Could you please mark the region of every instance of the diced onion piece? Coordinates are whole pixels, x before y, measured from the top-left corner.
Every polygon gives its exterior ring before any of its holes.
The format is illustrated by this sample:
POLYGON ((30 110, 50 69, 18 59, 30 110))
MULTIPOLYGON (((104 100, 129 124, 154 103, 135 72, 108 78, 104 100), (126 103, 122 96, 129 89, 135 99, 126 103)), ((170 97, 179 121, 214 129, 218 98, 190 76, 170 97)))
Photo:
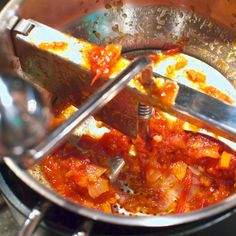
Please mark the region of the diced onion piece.
POLYGON ((182 161, 177 161, 179 162, 174 163, 172 167, 172 170, 177 179, 179 179, 181 181, 185 178, 187 170, 187 166, 188 168, 187 164, 182 161))
POLYGON ((153 138, 154 141, 157 142, 161 142, 162 140, 162 136, 160 135, 155 135, 153 138))
POLYGON ((107 171, 107 169, 100 166, 95 165, 91 164, 87 166, 86 165, 87 174, 89 181, 96 181, 98 177, 99 177, 107 171))
POLYGON ((129 156, 131 157, 135 157, 137 154, 136 150, 134 145, 131 145, 129 149, 129 156))
POLYGON ((232 154, 228 153, 229 152, 224 151, 221 156, 220 160, 219 161, 219 167, 224 169, 228 169, 229 167, 230 162, 232 158, 232 154))
POLYGON ((78 110, 75 106, 71 105, 69 106, 65 109, 62 111, 61 116, 63 116, 64 119, 68 119, 70 117, 72 117, 70 116, 74 114, 72 113, 74 113, 78 110))
POLYGON ((98 178, 98 179, 95 183, 88 186, 88 191, 89 195, 93 198, 97 198, 98 197, 105 192, 109 191, 109 187, 108 180, 103 178, 98 178))

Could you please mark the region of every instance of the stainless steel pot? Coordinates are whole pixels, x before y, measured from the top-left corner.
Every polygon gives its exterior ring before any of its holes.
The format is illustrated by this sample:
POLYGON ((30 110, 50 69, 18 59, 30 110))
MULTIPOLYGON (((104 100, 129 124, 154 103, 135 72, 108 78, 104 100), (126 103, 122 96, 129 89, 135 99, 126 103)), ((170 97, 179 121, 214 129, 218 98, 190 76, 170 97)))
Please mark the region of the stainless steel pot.
MULTIPOLYGON (((53 27, 58 28, 63 31, 98 44, 102 44, 110 42, 118 42, 122 44, 125 51, 130 51, 143 48, 156 49, 173 44, 181 44, 185 53, 201 59, 220 71, 235 87, 236 71, 236 1, 212 0, 208 1, 198 0, 180 0, 176 1, 166 0, 145 0, 110 1, 56 0, 42 0, 34 1, 12 0, 3 10, 0 15, 0 46, 0 69, 4 71, 13 71, 21 73, 19 64, 11 44, 7 29, 8 22, 15 14, 24 18, 31 18, 53 27)), ((216 205, 187 214, 162 216, 142 217, 133 217, 110 215, 83 207, 66 200, 57 194, 40 184, 24 171, 17 166, 10 158, 5 158, 5 162, 16 175, 34 190, 52 202, 77 214, 93 219, 115 224, 144 227, 166 227, 179 225, 197 221, 217 215, 235 208, 236 204, 236 194, 230 197, 216 205)))

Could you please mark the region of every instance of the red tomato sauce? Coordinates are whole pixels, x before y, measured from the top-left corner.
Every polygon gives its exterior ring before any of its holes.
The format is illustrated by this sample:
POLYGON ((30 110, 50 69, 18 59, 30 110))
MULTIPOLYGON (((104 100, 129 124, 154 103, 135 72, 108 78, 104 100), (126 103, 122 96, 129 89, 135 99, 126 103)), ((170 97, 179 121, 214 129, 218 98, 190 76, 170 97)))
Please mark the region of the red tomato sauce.
MULTIPOLYGON (((43 159, 40 164, 42 172, 52 189, 66 198, 84 206, 108 213, 117 213, 117 205, 132 213, 139 213, 155 215, 162 214, 175 214, 188 212, 212 205, 224 199, 235 192, 236 172, 236 153, 219 141, 201 134, 184 131, 182 120, 171 121, 161 112, 156 111, 150 122, 150 138, 146 141, 140 138, 132 139, 113 129, 98 139, 85 135, 72 142, 68 142, 53 154, 43 159), (116 156, 122 156, 125 161, 125 165, 115 183, 111 183, 108 178, 109 168, 109 161, 116 156), (123 191, 125 185, 130 191, 123 191)), ((89 56, 91 68, 95 75, 92 84, 101 76, 109 76, 112 67, 117 61, 120 56, 120 49, 113 45, 109 45, 105 48, 99 47, 95 48, 89 56)), ((149 91, 152 95, 157 96, 165 104, 170 104, 176 93, 177 88, 175 83, 168 81, 157 88, 157 91, 149 91)), ((55 107, 55 124, 59 124, 67 115, 55 107)), ((208 87, 206 93, 224 100, 228 100, 221 93, 208 87)), ((181 52, 178 48, 171 48, 167 54, 177 54, 181 52)), ((194 81, 201 82, 197 76, 194 81)), ((157 63, 160 58, 154 58, 157 63)))
POLYGON ((94 74, 94 76, 92 80, 91 85, 93 85, 96 81, 98 79, 101 77, 106 77, 110 76, 112 65, 113 67, 120 57, 121 53, 121 46, 117 45, 110 44, 105 47, 106 48, 97 46, 92 49, 88 56, 89 63, 91 66, 91 70, 94 74))
POLYGON ((200 89, 205 93, 220 100, 224 101, 230 104, 234 103, 233 102, 233 101, 228 95, 224 93, 212 86, 208 85, 199 85, 199 89, 200 89))
POLYGON ((164 55, 171 56, 182 53, 182 48, 180 46, 176 45, 167 45, 163 47, 164 53, 164 55))
POLYGON ((67 143, 52 155, 43 159, 40 164, 42 171, 52 188, 66 198, 85 206, 109 213, 116 212, 113 206, 118 204, 130 212, 134 213, 138 212, 152 215, 161 214, 182 213, 196 210, 216 203, 226 198, 235 191, 236 171, 235 173, 236 154, 222 143, 209 137, 200 134, 184 131, 182 127, 183 122, 179 120, 170 122, 162 113, 156 112, 150 123, 150 140, 145 142, 142 138, 132 139, 112 129, 109 133, 105 133, 100 139, 95 139, 85 134, 73 144, 67 143), (125 160, 125 166, 115 183, 110 183, 106 174, 109 170, 108 166, 109 160, 118 155, 122 156, 125 160), (134 193, 129 193, 121 190, 122 186, 124 182, 134 193), (224 166, 221 168, 222 162, 224 166))

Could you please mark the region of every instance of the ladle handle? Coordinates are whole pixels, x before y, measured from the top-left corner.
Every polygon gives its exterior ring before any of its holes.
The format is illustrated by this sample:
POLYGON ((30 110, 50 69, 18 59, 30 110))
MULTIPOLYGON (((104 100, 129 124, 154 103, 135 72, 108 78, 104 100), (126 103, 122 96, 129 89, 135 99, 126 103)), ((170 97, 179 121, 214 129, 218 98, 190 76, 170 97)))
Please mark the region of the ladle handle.
POLYGON ((24 166, 27 167, 35 163, 43 157, 48 155, 64 142, 75 128, 87 119, 91 115, 115 97, 122 88, 124 88, 127 83, 145 69, 146 67, 151 65, 151 61, 146 57, 140 57, 132 62, 129 66, 122 71, 113 79, 108 82, 91 97, 88 101, 67 120, 50 134, 37 146, 35 148, 28 151, 27 154, 22 157, 24 166))
POLYGON ((91 232, 94 222, 93 220, 88 219, 83 222, 81 224, 75 233, 74 232, 72 236, 89 236, 91 232))

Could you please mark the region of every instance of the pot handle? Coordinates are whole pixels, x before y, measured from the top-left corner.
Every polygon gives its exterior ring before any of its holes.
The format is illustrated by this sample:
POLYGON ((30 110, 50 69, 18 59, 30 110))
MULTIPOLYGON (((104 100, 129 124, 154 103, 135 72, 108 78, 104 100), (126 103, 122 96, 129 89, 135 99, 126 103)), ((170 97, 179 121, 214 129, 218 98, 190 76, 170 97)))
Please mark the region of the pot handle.
POLYGON ((28 217, 22 225, 16 234, 16 236, 32 236, 34 232, 42 218, 45 214, 48 209, 51 205, 52 204, 46 201, 44 202, 38 203, 32 210, 29 214, 28 217))
POLYGON ((94 222, 91 220, 88 219, 84 221, 80 226, 77 231, 78 232, 76 232, 71 236, 89 236, 92 229, 93 225, 94 222))

